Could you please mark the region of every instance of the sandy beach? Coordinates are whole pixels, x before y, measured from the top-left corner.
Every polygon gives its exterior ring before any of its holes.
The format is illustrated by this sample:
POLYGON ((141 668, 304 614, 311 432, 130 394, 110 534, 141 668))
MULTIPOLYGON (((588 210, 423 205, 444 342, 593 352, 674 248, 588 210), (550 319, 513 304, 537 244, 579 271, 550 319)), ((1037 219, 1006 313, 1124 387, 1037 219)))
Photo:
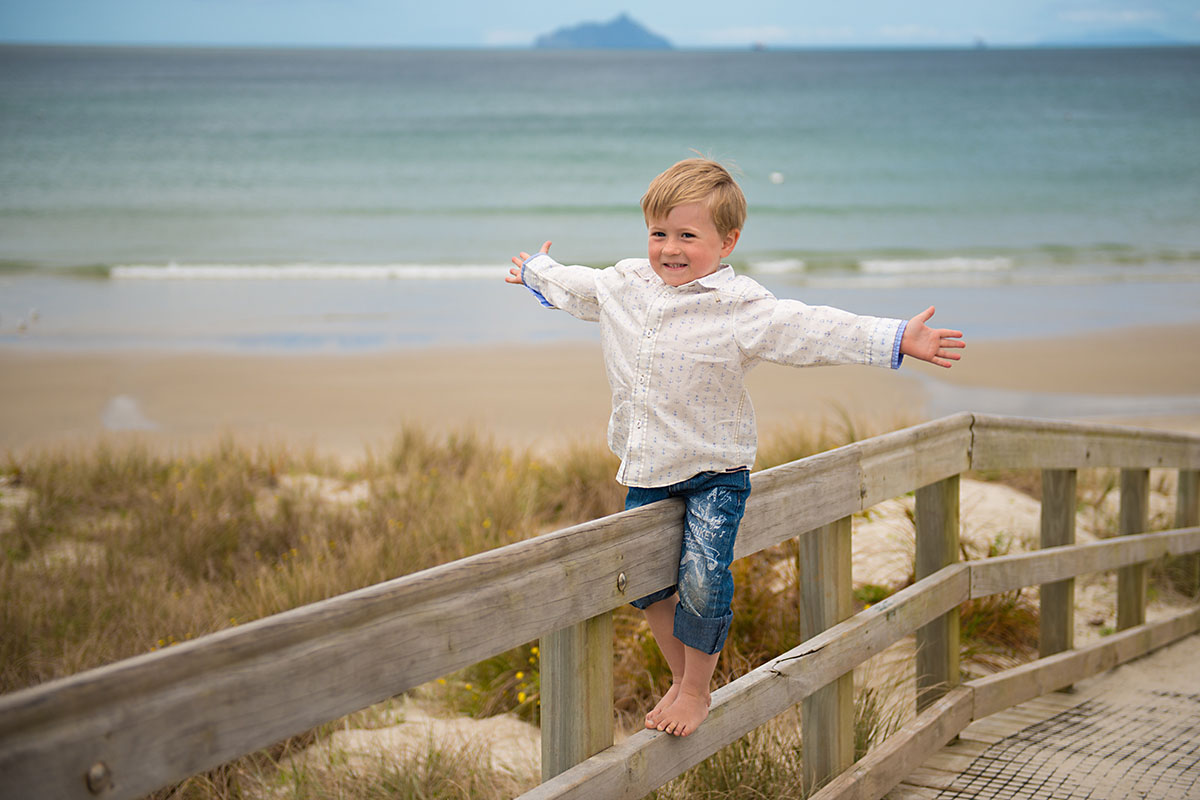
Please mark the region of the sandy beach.
MULTIPOLYGON (((0 350, 0 452, 131 438, 170 448, 205 446, 225 434, 247 443, 269 442, 304 447, 350 459, 387 448, 401 426, 416 425, 439 432, 474 430, 516 447, 551 448, 573 441, 603 442, 609 399, 598 346, 589 344, 397 351, 384 354, 272 356, 122 351, 56 353, 11 348, 0 350)), ((749 385, 763 438, 776 429, 840 418, 843 413, 865 423, 905 424, 959 410, 1078 417, 1200 432, 1200 325, 1115 330, 1064 339, 969 343, 965 359, 951 371, 909 361, 897 372, 860 366, 796 370, 764 364, 750 374, 749 385)))

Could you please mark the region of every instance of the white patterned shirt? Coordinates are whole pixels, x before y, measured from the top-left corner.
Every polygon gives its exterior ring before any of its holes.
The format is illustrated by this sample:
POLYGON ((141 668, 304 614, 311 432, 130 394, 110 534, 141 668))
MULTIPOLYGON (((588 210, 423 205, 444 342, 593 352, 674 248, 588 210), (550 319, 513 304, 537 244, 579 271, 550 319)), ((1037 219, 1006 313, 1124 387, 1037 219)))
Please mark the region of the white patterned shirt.
POLYGON ((535 254, 522 267, 522 280, 546 306, 563 310, 581 319, 600 322, 603 354, 612 395, 612 412, 608 428, 608 445, 622 461, 616 480, 627 486, 654 487, 671 485, 706 471, 721 472, 751 467, 757 450, 755 414, 743 381, 748 370, 761 361, 797 366, 864 364, 897 368, 901 360, 899 349, 905 321, 856 315, 838 309, 777 298, 758 283, 724 264, 714 273, 678 287, 668 286, 656 275, 647 259, 626 259, 607 269, 562 265, 546 254, 535 254))

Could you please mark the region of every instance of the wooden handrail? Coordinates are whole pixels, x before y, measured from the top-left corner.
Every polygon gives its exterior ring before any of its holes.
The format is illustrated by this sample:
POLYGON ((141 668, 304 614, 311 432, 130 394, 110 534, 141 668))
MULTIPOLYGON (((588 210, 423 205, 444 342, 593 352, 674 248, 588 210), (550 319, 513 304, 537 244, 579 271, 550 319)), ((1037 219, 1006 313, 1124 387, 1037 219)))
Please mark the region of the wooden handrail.
MULTIPOLYGON (((136 797, 547 634, 587 624, 636 597, 673 583, 680 538, 680 503, 669 501, 579 525, 260 620, 187 643, 0 697, 0 795, 92 798, 85 776, 98 768, 106 774, 104 797, 136 797)), ((945 481, 971 468, 1171 467, 1193 476, 1200 467, 1200 437, 1116 427, 961 414, 856 443, 757 474, 735 555, 742 557, 842 519, 882 500, 945 481)), ((889 643, 946 614, 987 586, 1008 587, 1031 574, 1036 582, 1122 565, 1134 566, 1160 553, 1200 552, 1200 530, 1181 530, 948 567, 803 644, 715 693, 713 711, 703 727, 684 741, 644 732, 543 784, 529 797, 554 797, 583 771, 629 775, 616 797, 656 786, 841 676, 889 643)), ((567 714, 572 709, 543 708, 543 714, 567 714)))
POLYGON ((972 468, 979 470, 1004 469, 1078 469, 1099 467, 1118 468, 1166 468, 1195 470, 1200 459, 1200 436, 1124 426, 1044 420, 981 414, 974 414, 972 468))
POLYGON ((1200 551, 1200 527, 1189 528, 1108 539, 1095 542, 983 559, 971 563, 971 598, 978 598, 1081 575, 1115 569, 1158 559, 1167 556, 1177 556, 1200 551))

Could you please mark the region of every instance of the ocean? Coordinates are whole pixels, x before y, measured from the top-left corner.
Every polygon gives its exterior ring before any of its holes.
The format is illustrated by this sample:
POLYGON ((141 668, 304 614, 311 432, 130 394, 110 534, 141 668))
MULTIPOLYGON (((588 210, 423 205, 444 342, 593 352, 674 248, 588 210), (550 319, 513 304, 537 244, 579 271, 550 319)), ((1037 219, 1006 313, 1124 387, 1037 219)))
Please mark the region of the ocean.
POLYGON ((502 283, 510 256, 553 239, 552 254, 565 262, 604 265, 645 251, 639 198, 655 173, 697 152, 732 164, 749 201, 749 219, 731 262, 782 296, 904 318, 936 303, 937 321, 979 339, 1058 335, 1118 326, 1200 321, 1200 48, 613 52, 4 47, 0 47, 0 346, 25 349, 166 348, 221 351, 326 352, 594 338, 592 327, 540 310, 522 290, 502 283))

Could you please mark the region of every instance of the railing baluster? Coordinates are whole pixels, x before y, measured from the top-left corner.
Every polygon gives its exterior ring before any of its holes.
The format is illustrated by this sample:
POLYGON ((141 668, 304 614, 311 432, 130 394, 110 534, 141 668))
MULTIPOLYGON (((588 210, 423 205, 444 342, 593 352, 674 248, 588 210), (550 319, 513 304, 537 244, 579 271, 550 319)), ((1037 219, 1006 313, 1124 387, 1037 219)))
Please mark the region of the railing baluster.
MULTIPOLYGON (((851 519, 847 517, 816 529, 800 537, 799 572, 801 591, 801 639, 807 640, 853 615, 853 599, 851 565, 851 519)), ((852 766, 854 758, 854 702, 853 674, 851 670, 802 701, 803 782, 810 791, 852 766)))
MULTIPOLYGON (((915 578, 920 580, 957 561, 959 556, 959 476, 955 475, 916 490, 916 549, 915 578)), ((916 677, 918 711, 932 704, 960 682, 959 653, 959 613, 955 610, 917 630, 916 677)))
MULTIPOLYGON (((1175 528, 1182 528, 1200 526, 1200 470, 1179 470, 1176 505, 1175 528)), ((1186 570, 1183 585, 1186 592, 1193 597, 1200 595, 1200 553, 1185 557, 1184 565, 1186 570)))
MULTIPOLYGON (((1119 535, 1127 535, 1146 532, 1148 521, 1149 469, 1121 469, 1119 535)), ((1120 568, 1117 572, 1118 583, 1117 602, 1117 630, 1123 630, 1145 623, 1146 589, 1146 563, 1120 568)))
POLYGON ((608 612, 542 637, 540 645, 540 666, 542 778, 545 782, 613 744, 613 614, 608 612))
MULTIPOLYGON (((1077 471, 1072 469, 1047 469, 1042 471, 1042 491, 1040 545, 1041 549, 1075 544, 1075 526, 1077 471)), ((1040 585, 1040 615, 1039 656, 1044 657, 1074 648, 1074 578, 1040 585)))

